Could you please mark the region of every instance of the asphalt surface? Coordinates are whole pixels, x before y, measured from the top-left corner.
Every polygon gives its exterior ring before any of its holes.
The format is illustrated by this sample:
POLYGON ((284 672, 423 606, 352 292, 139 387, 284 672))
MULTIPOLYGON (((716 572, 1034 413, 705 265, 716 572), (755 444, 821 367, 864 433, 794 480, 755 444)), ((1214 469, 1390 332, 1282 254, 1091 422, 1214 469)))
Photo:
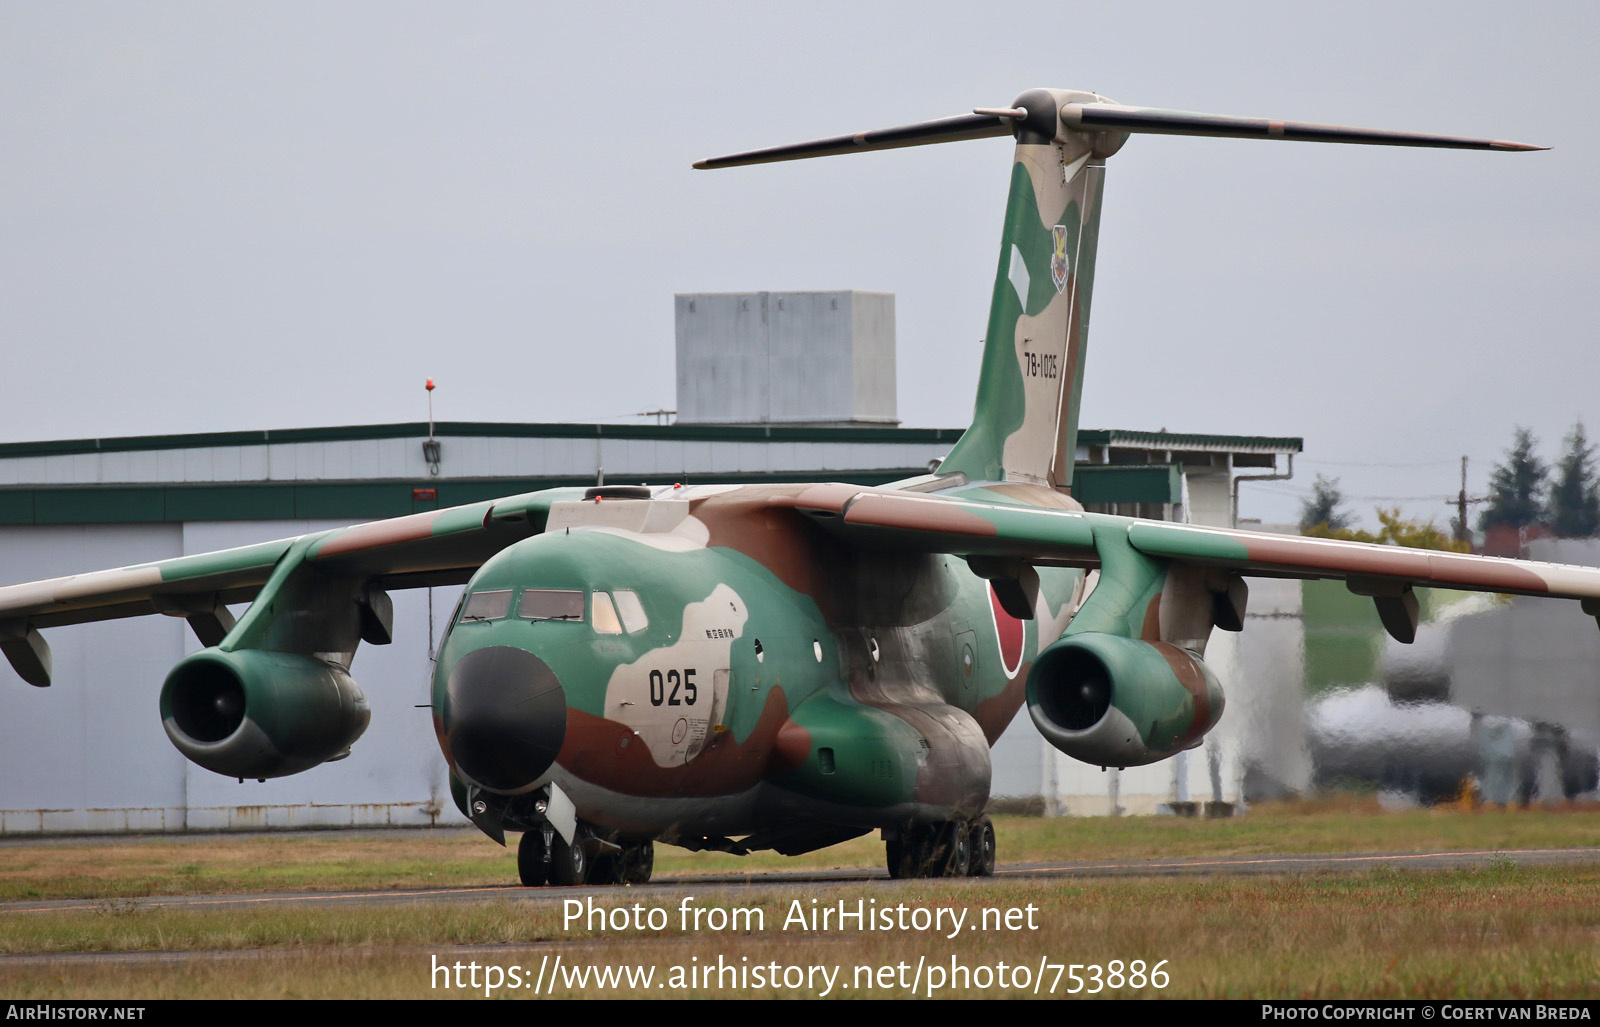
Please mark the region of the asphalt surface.
MULTIPOLYGON (((10 901, 0 904, 0 931, 6 918, 50 911, 178 909, 223 911, 278 906, 337 908, 344 906, 409 905, 421 907, 460 902, 514 903, 532 907, 550 907, 578 894, 602 899, 613 896, 652 905, 693 893, 709 901, 718 892, 734 892, 755 888, 815 895, 818 891, 870 881, 885 899, 920 882, 890 880, 883 870, 839 870, 823 872, 769 872, 745 876, 680 874, 663 877, 641 886, 582 888, 526 888, 519 885, 386 891, 294 892, 238 895, 157 896, 123 899, 10 901)), ((1489 868, 1513 863, 1520 866, 1600 864, 1600 848, 1310 855, 1244 856, 1000 864, 996 877, 1068 880, 1116 877, 1148 877, 1354 874, 1385 866, 1404 871, 1489 868)), ((0 968, 47 964, 153 964, 205 961, 233 961, 294 954, 303 950, 253 950, 26 953, 0 956, 0 968)), ((555 946, 567 951, 586 942, 565 941, 508 945, 437 945, 417 947, 415 951, 447 955, 453 959, 476 955, 491 956, 511 950, 526 952, 555 946)), ((962 879, 973 890, 984 888, 983 879, 962 879)))
MULTIPOLYGON (((885 871, 877 869, 792 872, 774 871, 748 875, 664 875, 645 885, 526 888, 514 883, 491 886, 396 890, 306 891, 228 895, 173 895, 115 899, 65 899, 0 902, 0 914, 116 908, 237 909, 279 905, 336 907, 343 905, 410 905, 468 901, 514 902, 536 906, 557 904, 574 894, 637 896, 675 894, 688 888, 804 890, 874 880, 887 890, 916 885, 916 881, 890 881, 885 871)), ((1419 853, 1330 854, 1114 860, 1002 864, 996 867, 996 877, 1059 879, 1152 876, 1230 876, 1355 873, 1386 866, 1399 870, 1483 869, 1510 861, 1520 866, 1600 864, 1600 848, 1447 851, 1419 853)), ((966 879, 975 887, 982 887, 982 879, 966 879)))

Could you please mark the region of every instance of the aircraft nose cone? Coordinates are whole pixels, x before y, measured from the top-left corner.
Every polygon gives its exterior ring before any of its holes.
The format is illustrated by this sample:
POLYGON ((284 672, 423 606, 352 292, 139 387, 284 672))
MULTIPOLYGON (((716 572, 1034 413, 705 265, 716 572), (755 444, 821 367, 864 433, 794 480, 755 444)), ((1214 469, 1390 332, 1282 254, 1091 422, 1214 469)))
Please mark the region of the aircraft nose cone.
POLYGON ((515 792, 535 782, 553 764, 563 742, 566 728, 566 699, 559 681, 548 665, 536 655, 515 647, 497 646, 475 650, 462 658, 451 671, 446 688, 446 702, 442 717, 451 755, 462 774, 481 787, 495 792, 515 792))

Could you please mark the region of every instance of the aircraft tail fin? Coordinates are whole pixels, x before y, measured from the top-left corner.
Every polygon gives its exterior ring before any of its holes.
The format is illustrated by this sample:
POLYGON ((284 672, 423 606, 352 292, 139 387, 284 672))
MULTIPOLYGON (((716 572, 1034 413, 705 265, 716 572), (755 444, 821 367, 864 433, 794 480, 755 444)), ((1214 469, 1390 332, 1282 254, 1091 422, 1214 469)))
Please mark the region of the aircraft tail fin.
POLYGON ((1120 147, 1127 136, 1058 132, 1043 135, 1045 118, 1033 115, 1036 108, 1053 122, 1055 111, 1069 103, 1101 100, 1092 94, 1037 90, 1019 96, 1015 109, 1028 115, 1012 118, 1019 127, 972 424, 940 467, 943 472, 961 472, 970 481, 1019 481, 1070 490, 1073 468, 1106 159, 1120 147))
POLYGON ((1507 141, 1418 134, 1125 106, 1093 93, 1037 89, 1022 93, 1010 108, 979 108, 967 115, 696 161, 695 168, 710 169, 1007 135, 1017 139, 999 261, 994 285, 973 421, 942 465, 941 471, 963 473, 969 481, 1017 481, 1071 489, 1106 157, 1115 154, 1133 133, 1495 150, 1537 150, 1545 147, 1507 141))

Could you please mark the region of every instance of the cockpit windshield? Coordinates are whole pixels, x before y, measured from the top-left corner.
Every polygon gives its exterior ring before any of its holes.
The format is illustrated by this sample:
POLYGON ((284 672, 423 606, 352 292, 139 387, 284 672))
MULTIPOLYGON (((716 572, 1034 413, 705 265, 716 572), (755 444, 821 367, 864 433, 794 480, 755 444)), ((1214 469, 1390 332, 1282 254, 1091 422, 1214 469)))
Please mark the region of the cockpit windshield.
MULTIPOLYGON (((629 590, 616 590, 614 605, 611 594, 599 590, 589 594, 580 590, 525 589, 516 605, 516 617, 536 621, 554 620, 580 623, 586 621, 586 607, 592 605, 589 617, 596 632, 604 634, 636 633, 643 630, 649 622, 636 593, 629 590)), ((495 589, 470 593, 464 597, 458 620, 463 623, 501 620, 511 616, 514 589, 495 589)))
POLYGON ((603 634, 621 634, 622 626, 608 594, 597 590, 593 595, 593 626, 596 633, 603 634))
POLYGON ((524 591, 518 609, 518 616, 525 619, 543 620, 583 621, 584 617, 585 597, 583 591, 529 589, 524 591))
POLYGON ((594 630, 601 634, 635 634, 648 628, 648 617, 638 596, 633 590, 617 589, 609 593, 596 590, 592 596, 592 618, 594 630))
POLYGON ((644 630, 648 625, 648 618, 638 595, 632 590, 617 589, 612 592, 617 611, 620 616, 623 626, 630 635, 644 630))
POLYGON ((475 592, 468 596, 463 607, 460 618, 461 622, 474 622, 504 619, 509 613, 512 594, 512 589, 475 592))

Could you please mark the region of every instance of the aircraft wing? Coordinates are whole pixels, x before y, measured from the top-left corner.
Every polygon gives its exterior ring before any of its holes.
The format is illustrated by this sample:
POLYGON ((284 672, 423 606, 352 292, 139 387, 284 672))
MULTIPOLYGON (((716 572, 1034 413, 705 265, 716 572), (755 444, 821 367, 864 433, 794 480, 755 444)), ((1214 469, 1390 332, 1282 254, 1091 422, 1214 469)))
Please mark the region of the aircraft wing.
POLYGON ((875 490, 844 484, 815 485, 796 495, 773 501, 804 512, 828 529, 858 543, 899 546, 968 557, 1020 558, 1038 564, 1095 567, 1099 564, 1095 539, 1095 516, 1073 509, 1001 504, 891 490, 875 490))
POLYGON ((225 607, 253 600, 291 553, 329 579, 354 580, 374 590, 460 583, 499 549, 542 530, 552 502, 571 497, 572 490, 552 490, 422 513, 221 551, 0 587, 0 648, 26 681, 47 685, 49 677, 48 651, 36 633, 41 628, 159 613, 185 617, 205 645, 216 645, 235 622, 225 607))
POLYGON ((1306 578, 1334 578, 1357 584, 1384 580, 1423 586, 1585 600, 1585 606, 1600 602, 1600 569, 1347 541, 1214 528, 1155 521, 1135 521, 1127 527, 1129 542, 1146 555, 1235 569, 1247 575, 1306 578))
POLYGON ((826 484, 797 495, 792 505, 828 528, 863 544, 895 545, 980 559, 1001 557, 1033 564, 1099 567, 1108 548, 1131 549, 1146 557, 1214 568, 1240 576, 1344 579, 1354 592, 1381 600, 1399 598, 1414 585, 1581 600, 1586 613, 1600 616, 1600 569, 1129 518, 1061 509, 1007 505, 963 499, 826 484))

